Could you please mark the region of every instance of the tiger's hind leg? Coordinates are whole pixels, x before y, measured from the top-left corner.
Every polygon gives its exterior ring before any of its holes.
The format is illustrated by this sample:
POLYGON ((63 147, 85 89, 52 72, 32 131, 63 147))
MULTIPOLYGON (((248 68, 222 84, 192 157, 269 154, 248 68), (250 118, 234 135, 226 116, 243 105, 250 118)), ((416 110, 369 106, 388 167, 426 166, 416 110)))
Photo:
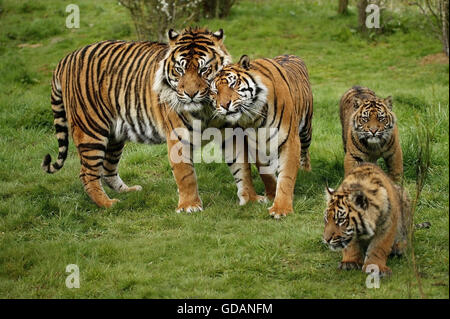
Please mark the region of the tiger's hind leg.
POLYGON ((269 214, 276 219, 289 214, 293 212, 293 205, 294 189, 299 167, 300 149, 300 142, 297 136, 293 135, 290 135, 280 151, 278 159, 278 170, 279 172, 277 180, 277 185, 275 198, 273 204, 269 209, 269 214))
POLYGON ((311 142, 312 130, 310 126, 308 128, 308 125, 303 125, 305 126, 300 125, 299 130, 299 135, 301 144, 300 161, 300 169, 306 171, 311 171, 311 167, 309 149, 311 142))
POLYGON ((406 241, 396 242, 395 242, 389 255, 390 257, 397 256, 399 257, 404 255, 407 245, 407 241, 405 240, 406 241))
POLYGON ((237 193, 239 200, 239 205, 243 206, 249 202, 258 202, 263 203, 267 201, 266 197, 259 195, 255 191, 254 186, 252 180, 251 171, 251 167, 250 163, 246 162, 247 163, 237 163, 229 164, 229 168, 235 180, 236 185, 238 189, 237 193))
POLYGON ((275 197, 276 194, 277 180, 275 173, 269 173, 267 174, 263 173, 263 169, 268 167, 269 166, 263 164, 260 160, 261 159, 257 158, 256 165, 257 168, 261 178, 265 186, 265 195, 269 200, 273 201, 275 197))
POLYGON ((110 140, 107 146, 103 163, 103 181, 112 189, 120 193, 124 192, 139 191, 143 188, 139 185, 128 187, 122 180, 119 175, 118 171, 118 167, 124 146, 124 142, 120 141, 110 140))
POLYGON ((306 171, 311 171, 311 167, 310 158, 309 149, 303 149, 301 150, 300 163, 300 169, 306 171))
POLYGON ((80 157, 81 167, 80 174, 79 176, 84 186, 84 189, 95 204, 100 207, 111 207, 114 203, 118 202, 118 199, 110 199, 104 190, 101 183, 101 179, 103 172, 103 164, 105 157, 106 146, 108 141, 106 137, 99 136, 98 138, 94 138, 86 134, 79 128, 75 126, 73 129, 73 138, 80 157))

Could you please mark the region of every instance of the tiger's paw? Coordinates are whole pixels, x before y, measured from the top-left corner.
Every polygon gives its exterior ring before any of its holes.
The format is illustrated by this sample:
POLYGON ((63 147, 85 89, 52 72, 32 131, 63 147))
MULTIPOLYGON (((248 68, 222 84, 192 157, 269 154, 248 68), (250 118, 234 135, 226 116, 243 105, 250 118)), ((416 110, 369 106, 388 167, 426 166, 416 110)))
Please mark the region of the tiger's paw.
POLYGON ((203 211, 202 205, 200 204, 195 204, 193 205, 179 205, 176 211, 178 213, 184 212, 189 213, 203 211))
POLYGON ((257 195, 255 199, 252 201, 255 201, 259 203, 265 204, 269 202, 269 199, 265 196, 257 195))
POLYGON ((249 195, 243 196, 239 196, 239 205, 241 206, 245 205, 250 202, 267 203, 268 203, 268 201, 267 197, 254 194, 256 195, 248 196, 249 195))
POLYGON ((300 165, 300 169, 306 172, 310 172, 311 170, 311 166, 309 162, 307 163, 301 163, 300 165))
POLYGON ((121 192, 129 192, 140 191, 142 190, 142 186, 138 185, 133 185, 135 186, 129 187, 126 189, 121 192))
POLYGON ((269 214, 275 219, 280 219, 281 217, 285 217, 293 211, 292 208, 286 207, 280 207, 274 204, 273 206, 269 208, 269 214))
POLYGON ((400 256, 404 255, 405 252, 407 247, 407 242, 406 240, 404 241, 398 242, 394 244, 391 251, 389 256, 392 257, 397 256, 401 257, 400 256))
POLYGON ((121 200, 118 199, 110 199, 110 200, 103 202, 102 205, 99 205, 100 207, 109 208, 113 206, 115 204, 121 200))
POLYGON ((338 269, 345 270, 352 270, 361 269, 362 267, 362 263, 357 261, 344 261, 339 263, 338 269))
POLYGON ((309 172, 311 171, 311 164, 310 160, 309 151, 307 154, 303 154, 301 155, 300 164, 300 169, 304 171, 309 172))
POLYGON ((381 277, 388 277, 392 275, 392 270, 388 267, 385 265, 371 264, 365 263, 362 269, 362 271, 365 273, 369 273, 367 274, 374 273, 374 275, 377 271, 378 270, 378 275, 381 277), (377 269, 376 267, 375 270, 373 266, 376 266, 379 268, 377 269), (369 266, 371 266, 373 267, 369 267, 369 269, 366 268, 369 266))

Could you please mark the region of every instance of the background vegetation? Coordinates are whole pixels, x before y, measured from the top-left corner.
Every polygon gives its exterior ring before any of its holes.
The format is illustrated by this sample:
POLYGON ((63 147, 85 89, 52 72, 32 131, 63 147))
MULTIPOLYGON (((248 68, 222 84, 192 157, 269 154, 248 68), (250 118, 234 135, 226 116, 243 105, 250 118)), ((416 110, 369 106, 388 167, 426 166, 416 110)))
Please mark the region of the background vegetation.
MULTIPOLYGON (((320 241, 323 228, 324 188, 327 181, 331 187, 337 186, 343 178, 343 154, 338 115, 338 100, 348 88, 356 84, 368 86, 382 96, 392 95, 398 120, 404 157, 406 187, 414 196, 419 133, 426 130, 430 132, 431 166, 415 214, 415 223, 430 221, 431 229, 417 231, 414 240, 415 260, 425 296, 431 298, 449 298, 449 67, 440 42, 431 36, 428 24, 417 11, 392 11, 388 32, 370 37, 362 36, 357 32, 357 8, 352 1, 345 16, 337 13, 337 1, 295 1, 243 0, 236 3, 226 19, 199 20, 197 24, 215 30, 224 28, 227 47, 236 61, 243 53, 255 58, 291 53, 302 57, 309 67, 315 102, 311 153, 312 173, 300 172, 295 190, 295 213, 279 222, 268 217, 267 206, 256 204, 239 207, 233 180, 225 164, 197 164, 196 169, 205 211, 197 214, 176 214, 177 192, 167 159, 166 146, 127 145, 121 164, 121 175, 126 182, 143 185, 141 193, 117 195, 122 201, 110 210, 96 208, 86 195, 78 178, 79 161, 72 143, 65 167, 56 175, 46 175, 40 168, 41 159, 47 152, 57 153, 50 104, 50 74, 60 59, 70 52, 86 44, 106 39, 137 39, 128 10, 111 0, 95 1, 77 0, 81 16, 81 28, 65 29, 66 5, 74 1, 43 0, 29 1, 0 0, 0 298, 83 298, 367 298, 416 298, 421 297, 410 257, 389 260, 394 276, 382 281, 380 289, 366 289, 366 276, 359 271, 343 272, 336 269, 341 255, 328 250, 320 241), (70 263, 80 267, 81 285, 80 289, 67 289, 65 268, 70 263)), ((256 178, 256 190, 263 192, 262 182, 256 178)))
POLYGON ((198 22, 200 18, 225 18, 230 13, 231 7, 235 4, 237 0, 120 0, 119 3, 129 10, 136 32, 138 39, 143 40, 165 41, 168 29, 173 29, 182 28, 194 22, 198 22))

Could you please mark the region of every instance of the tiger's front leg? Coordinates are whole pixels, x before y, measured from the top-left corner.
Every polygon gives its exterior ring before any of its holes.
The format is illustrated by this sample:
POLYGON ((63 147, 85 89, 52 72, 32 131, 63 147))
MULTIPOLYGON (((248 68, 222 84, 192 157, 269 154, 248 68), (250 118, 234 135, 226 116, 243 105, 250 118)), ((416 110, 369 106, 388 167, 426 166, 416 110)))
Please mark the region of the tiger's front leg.
POLYGON ((366 272, 367 267, 370 265, 376 265, 378 268, 380 276, 389 276, 392 272, 390 268, 386 264, 389 255, 390 255, 394 243, 396 227, 393 226, 384 234, 378 237, 373 238, 368 247, 366 252, 366 256, 363 267, 363 271, 366 272))
POLYGON ((275 174, 263 174, 262 169, 266 167, 260 160, 258 157, 256 161, 256 166, 258 170, 260 176, 265 186, 265 196, 268 200, 273 201, 275 197, 276 193, 277 182, 277 178, 275 174))
POLYGON ((403 160, 402 151, 400 146, 397 142, 397 144, 396 148, 393 153, 388 155, 384 159, 386 163, 389 174, 395 183, 400 184, 401 184, 403 176, 403 160))
POLYGON ((299 168, 300 158, 300 141, 298 136, 294 137, 289 137, 284 147, 280 150, 278 168, 279 166, 279 173, 277 181, 276 196, 275 194, 274 204, 269 209, 269 214, 278 220, 281 216, 285 216, 292 212, 293 212, 293 196, 296 179, 299 168))
POLYGON ((363 258, 361 248, 359 243, 357 240, 353 239, 348 246, 344 249, 343 248, 342 255, 343 257, 341 262, 339 265, 339 269, 345 270, 360 269, 362 269, 361 268, 363 264, 363 258))
POLYGON ((192 146, 189 153, 190 154, 184 154, 182 148, 179 148, 180 141, 171 139, 167 139, 169 161, 178 188, 179 200, 176 212, 182 212, 184 211, 189 213, 203 210, 202 206, 202 202, 199 196, 196 174, 194 168, 192 158, 192 146))
POLYGON ((246 162, 247 163, 237 163, 229 164, 229 167, 235 181, 237 188, 238 188, 237 195, 239 199, 239 205, 243 206, 249 202, 258 202, 262 203, 267 202, 267 198, 256 193, 252 180, 251 171, 251 167, 250 163, 246 162))
POLYGON ((355 152, 353 153, 347 149, 347 151, 344 157, 344 175, 346 176, 356 167, 361 163, 362 163, 364 159, 364 155, 361 153, 357 153, 355 152))
POLYGON ((235 181, 238 190, 237 195, 239 199, 239 205, 243 206, 249 202, 258 202, 262 203, 267 201, 266 197, 258 195, 257 194, 254 188, 251 173, 251 165, 249 162, 249 142, 244 138, 241 139, 237 138, 233 143, 224 143, 225 151, 225 161, 228 165, 231 173, 235 181))

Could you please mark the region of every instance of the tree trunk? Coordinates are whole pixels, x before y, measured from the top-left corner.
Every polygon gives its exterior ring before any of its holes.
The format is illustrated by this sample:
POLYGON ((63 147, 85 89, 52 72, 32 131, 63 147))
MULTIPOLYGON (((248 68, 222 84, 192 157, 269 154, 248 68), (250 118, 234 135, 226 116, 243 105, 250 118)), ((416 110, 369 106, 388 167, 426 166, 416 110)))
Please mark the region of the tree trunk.
POLYGON ((359 0, 358 5, 358 28, 360 32, 365 33, 367 32, 366 21, 367 16, 366 9, 367 5, 368 7, 368 0, 359 0))
POLYGON ((203 3, 204 15, 208 18, 217 18, 217 11, 219 8, 219 4, 217 0, 204 0, 203 3))
POLYGON ((443 51, 447 54, 445 55, 449 56, 449 0, 442 0, 442 4, 441 8, 442 12, 442 37, 443 51))
POLYGON ((208 17, 209 18, 222 18, 227 17, 230 12, 231 8, 235 3, 237 1, 233 0, 204 0, 203 3, 203 7, 204 15, 208 17))
POLYGON ((339 14, 346 14, 348 9, 348 0, 339 0, 338 13, 339 14))

